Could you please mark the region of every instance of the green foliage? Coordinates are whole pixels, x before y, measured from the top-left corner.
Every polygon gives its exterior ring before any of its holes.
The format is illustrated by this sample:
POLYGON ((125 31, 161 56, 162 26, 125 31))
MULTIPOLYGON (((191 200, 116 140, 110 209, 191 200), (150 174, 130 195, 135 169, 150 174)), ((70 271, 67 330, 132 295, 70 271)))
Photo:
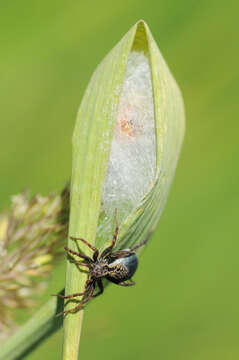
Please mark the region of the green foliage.
MULTIPOLYGON (((182 98, 180 92, 165 63, 147 25, 142 20, 134 25, 119 43, 114 47, 97 68, 93 75, 83 98, 78 114, 73 137, 73 161, 71 187, 71 203, 69 233, 74 236, 86 238, 91 244, 95 244, 97 226, 103 226, 99 220, 101 208, 103 183, 106 177, 110 154, 112 138, 115 126, 120 95, 130 51, 136 47, 149 53, 153 92, 153 99, 155 115, 155 128, 157 164, 155 178, 150 190, 120 226, 119 237, 123 237, 122 243, 125 249, 131 247, 150 236, 162 212, 175 169, 184 133, 184 114, 182 98)), ((82 319, 82 311, 75 314, 67 314, 64 321, 64 332, 63 359, 77 359, 82 319)), ((87 274, 80 272, 73 263, 68 262, 66 278, 66 295, 84 291, 87 274)), ((70 238, 67 243, 71 249, 78 250, 77 246, 70 238)), ((66 310, 71 310, 73 304, 66 301, 66 310)), ((80 246, 84 253, 90 252, 86 246, 80 246)), ((106 247, 109 240, 106 236, 102 245, 106 247)), ((138 154, 139 159, 143 154, 138 154)))
MULTIPOLYGON (((239 355, 238 340, 238 224, 238 104, 237 99, 238 59, 237 32, 238 3, 234 1, 229 4, 221 1, 200 1, 162 2, 158 1, 115 3, 106 0, 94 3, 68 2, 51 3, 44 1, 37 3, 27 0, 10 2, 1 6, 1 55, 0 63, 1 111, 0 138, 2 150, 0 154, 1 169, 0 188, 1 207, 5 207, 10 196, 28 186, 34 192, 46 192, 59 189, 69 177, 71 166, 71 147, 70 140, 78 105, 94 68, 134 22, 141 17, 146 19, 154 36, 183 92, 187 115, 187 133, 179 166, 168 204, 159 226, 141 260, 136 277, 137 285, 134 289, 123 289, 111 286, 102 297, 93 301, 86 313, 87 320, 82 340, 81 358, 111 359, 113 353, 115 360, 128 358, 140 360, 153 355, 166 360, 237 359, 239 355)), ((62 335, 60 331, 27 358, 34 360, 43 358, 60 359, 62 335)), ((64 279, 64 268, 59 268, 51 281, 51 287, 46 297, 59 290, 64 279)))

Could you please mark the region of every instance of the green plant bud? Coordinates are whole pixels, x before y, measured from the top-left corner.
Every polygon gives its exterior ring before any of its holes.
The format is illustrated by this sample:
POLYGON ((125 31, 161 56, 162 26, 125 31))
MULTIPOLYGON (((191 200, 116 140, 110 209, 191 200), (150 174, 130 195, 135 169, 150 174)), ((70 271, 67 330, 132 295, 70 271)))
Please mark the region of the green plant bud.
MULTIPOLYGON (((150 236, 156 225, 164 207, 177 162, 184 134, 184 109, 181 93, 160 52, 145 21, 138 21, 98 66, 91 79, 79 109, 73 139, 73 159, 71 189, 71 200, 69 234, 71 236, 84 238, 102 250, 110 243, 114 229, 114 210, 118 209, 119 235, 116 249, 129 248, 150 236)), ((63 359, 76 359, 80 333, 81 313, 66 315, 64 327, 64 338, 63 359)), ((76 266, 67 261, 66 294, 83 292, 87 275, 79 272, 76 266)), ((91 250, 81 243, 80 248, 85 254, 92 255, 91 250)), ((69 238, 68 245, 72 250, 77 250, 77 244, 69 238)), ((66 310, 73 305, 68 304, 66 310)))

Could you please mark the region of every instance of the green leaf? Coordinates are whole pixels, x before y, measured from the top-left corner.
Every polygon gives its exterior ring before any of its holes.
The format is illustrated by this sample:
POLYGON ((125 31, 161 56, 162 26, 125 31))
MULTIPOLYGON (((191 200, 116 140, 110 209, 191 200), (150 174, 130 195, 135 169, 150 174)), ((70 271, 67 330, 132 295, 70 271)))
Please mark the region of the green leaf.
MULTIPOLYGON (((131 210, 126 218, 120 225, 118 248, 130 247, 148 237, 154 229, 158 221, 164 206, 175 169, 184 133, 184 112, 182 98, 178 87, 161 55, 159 50, 145 22, 139 21, 112 50, 97 68, 86 91, 80 107, 73 137, 73 160, 71 190, 71 203, 69 235, 83 238, 103 249, 111 240, 106 233, 97 238, 97 230, 104 225, 104 215, 101 207, 103 186, 107 175, 112 139, 114 132, 120 96, 129 55, 132 50, 143 51, 149 56, 152 80, 155 118, 156 154, 156 169, 154 181, 139 203, 131 210)), ((80 339, 83 311, 66 315, 64 322, 64 332, 63 359, 77 359, 80 339)), ((69 260, 67 264, 66 287, 66 295, 84 291, 87 274, 81 271, 69 260)), ((91 255, 91 250, 84 244, 78 244, 69 238, 68 247, 76 251, 80 249, 84 254, 91 255)), ((65 310, 73 308, 74 304, 67 302, 65 310)))

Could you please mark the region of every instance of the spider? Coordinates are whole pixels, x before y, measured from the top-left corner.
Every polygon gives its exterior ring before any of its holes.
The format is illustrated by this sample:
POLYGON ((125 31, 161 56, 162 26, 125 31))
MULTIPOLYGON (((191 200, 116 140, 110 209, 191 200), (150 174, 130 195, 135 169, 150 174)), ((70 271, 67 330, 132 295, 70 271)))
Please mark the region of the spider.
POLYGON ((104 278, 118 285, 127 287, 135 285, 135 282, 130 279, 134 274, 138 265, 138 261, 135 250, 144 245, 148 239, 145 240, 130 249, 125 249, 113 252, 117 240, 119 227, 116 216, 115 217, 116 225, 111 245, 104 250, 99 257, 99 250, 83 239, 71 236, 72 240, 81 241, 89 247, 93 252, 92 258, 81 253, 72 250, 65 246, 65 250, 68 254, 75 255, 84 260, 86 262, 77 261, 74 259, 75 264, 88 267, 89 271, 89 278, 86 283, 85 289, 83 293, 74 293, 74 294, 65 296, 60 294, 53 294, 53 296, 57 296, 64 299, 71 299, 79 296, 83 296, 83 300, 75 307, 57 314, 57 316, 63 315, 67 313, 73 313, 81 308, 93 297, 95 297, 103 293, 104 289, 102 278, 104 278), (94 294, 97 283, 99 289, 98 293, 94 294))

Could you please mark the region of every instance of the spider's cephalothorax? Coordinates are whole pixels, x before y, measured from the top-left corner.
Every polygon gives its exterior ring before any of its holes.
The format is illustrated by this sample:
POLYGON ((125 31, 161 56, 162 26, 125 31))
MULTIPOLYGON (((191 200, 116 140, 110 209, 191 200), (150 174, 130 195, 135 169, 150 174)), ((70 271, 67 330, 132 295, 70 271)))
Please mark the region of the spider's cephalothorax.
POLYGON ((89 301, 91 297, 95 297, 103 293, 104 287, 103 288, 102 278, 105 278, 118 285, 125 286, 131 286, 136 284, 131 279, 137 269, 138 261, 135 250, 142 246, 146 243, 147 239, 139 244, 130 249, 125 249, 113 252, 112 250, 115 246, 119 230, 117 220, 116 221, 116 227, 111 245, 104 250, 99 257, 99 250, 81 238, 71 237, 72 240, 79 240, 85 243, 93 252, 92 258, 81 253, 72 250, 66 247, 65 248, 68 254, 75 255, 84 260, 84 262, 74 260, 75 264, 88 267, 89 271, 89 280, 87 280, 85 290, 83 293, 78 293, 70 295, 64 296, 60 294, 53 294, 56 296, 66 299, 74 298, 79 296, 83 296, 83 300, 75 307, 69 310, 63 311, 56 316, 70 312, 74 312, 81 308, 85 303, 89 301), (98 285, 99 291, 95 295, 94 292, 97 284, 98 285))

